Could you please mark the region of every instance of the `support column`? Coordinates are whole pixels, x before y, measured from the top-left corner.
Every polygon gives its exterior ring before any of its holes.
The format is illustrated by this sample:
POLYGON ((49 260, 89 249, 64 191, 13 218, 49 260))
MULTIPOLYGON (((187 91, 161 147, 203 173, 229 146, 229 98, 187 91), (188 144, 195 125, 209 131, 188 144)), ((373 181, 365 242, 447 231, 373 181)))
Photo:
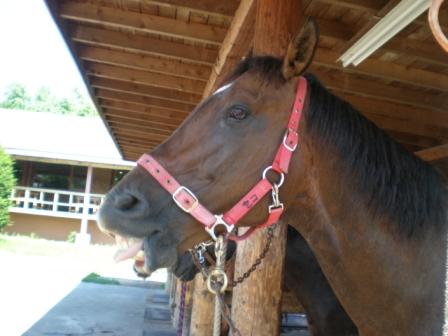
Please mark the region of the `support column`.
MULTIPOLYGON (((249 278, 233 290, 232 309, 232 316, 236 326, 243 336, 274 336, 279 335, 283 271, 286 237, 286 224, 282 223, 276 230, 270 250, 260 266, 249 278)), ((303 20, 300 0, 258 0, 257 4, 253 55, 268 55, 283 57, 290 40, 299 30, 303 20)), ((240 276, 249 269, 252 264, 262 251, 266 243, 266 230, 261 230, 247 241, 238 243, 235 270, 235 278, 240 276)))
POLYGON ((206 283, 203 279, 202 274, 198 273, 194 279, 193 298, 193 302, 191 318, 190 331, 190 336, 209 336, 213 334, 213 326, 214 304, 214 296, 209 292, 207 288, 206 283))
POLYGON ((90 201, 91 185, 92 185, 93 167, 88 165, 87 172, 86 183, 85 187, 83 208, 80 231, 76 236, 75 243, 82 245, 89 245, 91 237, 88 231, 88 221, 90 201))

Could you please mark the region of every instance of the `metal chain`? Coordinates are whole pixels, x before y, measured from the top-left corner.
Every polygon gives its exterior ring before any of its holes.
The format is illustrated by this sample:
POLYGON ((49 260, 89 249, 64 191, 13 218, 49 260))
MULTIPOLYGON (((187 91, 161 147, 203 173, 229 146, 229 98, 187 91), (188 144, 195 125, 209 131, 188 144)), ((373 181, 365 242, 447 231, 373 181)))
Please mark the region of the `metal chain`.
POLYGON ((274 231, 278 225, 278 223, 276 223, 268 228, 267 233, 267 240, 265 245, 261 253, 248 270, 241 276, 231 282, 231 286, 234 287, 242 283, 247 279, 249 278, 252 273, 256 270, 266 256, 271 246, 274 235, 274 231))
MULTIPOLYGON (((267 228, 267 241, 260 255, 246 272, 244 272, 242 276, 231 282, 230 286, 234 287, 244 282, 258 267, 266 256, 271 246, 274 235, 274 231, 279 223, 277 223, 267 228)), ((235 326, 231 317, 231 312, 224 300, 224 294, 219 291, 222 285, 220 282, 212 282, 212 287, 216 287, 214 289, 215 294, 220 306, 221 314, 229 326, 231 336, 241 336, 240 331, 235 326)), ((197 247, 194 249, 190 250, 195 264, 201 272, 205 279, 210 275, 209 270, 204 260, 201 249, 197 247)))
POLYGON ((183 334, 184 317, 185 309, 186 292, 187 288, 187 283, 185 282, 181 282, 181 292, 180 301, 179 312, 178 321, 177 336, 182 336, 183 334))

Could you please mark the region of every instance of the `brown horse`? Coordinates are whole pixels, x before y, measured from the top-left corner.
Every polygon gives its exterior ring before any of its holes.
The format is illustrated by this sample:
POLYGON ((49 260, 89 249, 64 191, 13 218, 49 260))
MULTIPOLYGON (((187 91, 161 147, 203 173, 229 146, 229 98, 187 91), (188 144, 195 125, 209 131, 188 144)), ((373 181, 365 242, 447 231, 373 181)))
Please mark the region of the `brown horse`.
MULTIPOLYGON (((285 273, 284 284, 304 307, 307 316, 310 332, 312 336, 351 336, 358 335, 356 327, 351 320, 338 300, 325 277, 314 255, 303 237, 292 227, 288 226, 285 261, 285 273)), ((192 259, 191 254, 187 253, 180 258, 172 269, 174 274, 183 281, 191 281, 199 271, 192 259)), ((228 259, 235 253, 235 242, 230 242, 227 249, 228 259)), ((214 255, 214 250, 212 246, 207 247, 209 255, 214 255)))
MULTIPOLYGON (((296 228, 309 244, 333 290, 362 335, 441 335, 444 321, 447 209, 447 193, 438 174, 428 165, 405 150, 348 104, 325 89, 313 75, 305 75, 308 85, 308 93, 299 127, 300 143, 293 155, 290 169, 280 193, 285 209, 283 220, 296 228)), ((261 171, 270 164, 282 139, 296 91, 298 79, 312 59, 318 41, 317 26, 310 20, 292 42, 283 60, 269 57, 253 57, 242 62, 223 87, 201 103, 171 137, 151 153, 183 185, 187 185, 212 212, 221 213, 235 204, 259 179, 261 171)), ((151 269, 173 265, 181 254, 198 242, 208 239, 208 235, 195 219, 174 205, 172 197, 139 165, 125 177, 108 195, 99 215, 103 229, 144 239, 145 252, 151 269)), ((263 199, 238 225, 252 226, 266 218, 268 199, 263 199)))

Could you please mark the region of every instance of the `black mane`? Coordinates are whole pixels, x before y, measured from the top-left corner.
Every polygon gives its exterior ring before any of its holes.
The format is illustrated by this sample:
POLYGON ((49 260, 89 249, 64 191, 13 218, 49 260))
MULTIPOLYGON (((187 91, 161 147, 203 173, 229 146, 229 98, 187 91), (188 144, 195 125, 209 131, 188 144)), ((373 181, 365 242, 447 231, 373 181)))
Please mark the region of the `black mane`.
MULTIPOLYGON (((416 235, 429 226, 440 226, 446 223, 447 192, 444 188, 441 177, 431 166, 406 150, 384 132, 358 112, 351 105, 327 91, 312 74, 305 75, 308 82, 310 93, 310 104, 305 114, 308 134, 314 137, 324 150, 337 151, 339 158, 339 173, 353 190, 363 198, 374 216, 382 217, 387 216, 396 223, 399 233, 409 237, 416 235)), ((281 77, 281 60, 270 57, 255 57, 244 60, 237 68, 231 77, 236 77, 249 70, 257 70, 274 80, 281 77)))

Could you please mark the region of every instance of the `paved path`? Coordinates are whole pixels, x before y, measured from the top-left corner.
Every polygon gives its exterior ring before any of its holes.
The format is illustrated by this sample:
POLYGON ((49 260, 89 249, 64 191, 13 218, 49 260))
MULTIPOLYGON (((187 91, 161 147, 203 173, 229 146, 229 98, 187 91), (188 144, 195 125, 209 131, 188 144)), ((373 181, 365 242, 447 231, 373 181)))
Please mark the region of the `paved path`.
POLYGON ((158 283, 148 283, 144 286, 109 285, 88 283, 81 283, 67 296, 53 308, 40 320, 26 332, 23 336, 88 336, 92 335, 115 336, 140 336, 144 335, 175 336, 174 331, 171 327, 169 308, 165 301, 160 304, 148 306, 148 301, 151 296, 163 297, 165 292, 158 283), (144 334, 145 329, 148 333, 144 334))

